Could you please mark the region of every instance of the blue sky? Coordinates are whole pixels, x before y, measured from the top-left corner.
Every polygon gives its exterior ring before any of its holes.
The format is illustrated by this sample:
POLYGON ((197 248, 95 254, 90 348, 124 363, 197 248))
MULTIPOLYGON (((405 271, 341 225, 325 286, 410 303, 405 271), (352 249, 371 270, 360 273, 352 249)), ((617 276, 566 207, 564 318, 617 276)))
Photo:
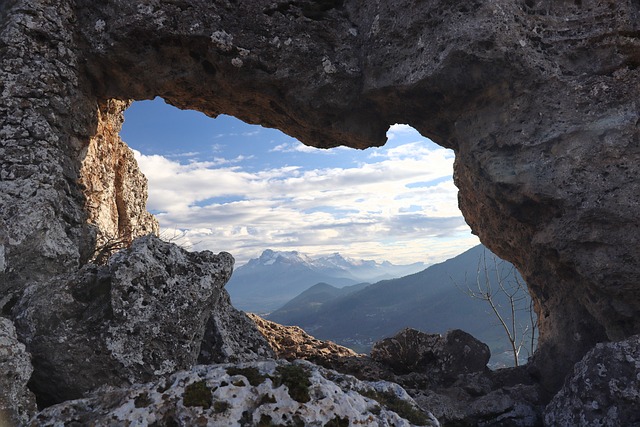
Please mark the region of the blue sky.
POLYGON ((177 242, 193 250, 227 251, 233 254, 239 266, 265 249, 298 250, 313 256, 339 252, 345 256, 404 264, 418 261, 433 263, 449 258, 477 244, 457 207, 457 191, 452 180, 453 151, 439 147, 407 125, 392 125, 387 135, 388 141, 383 147, 359 150, 342 147, 326 150, 308 147, 277 130, 246 124, 232 117, 222 115, 214 120, 198 112, 178 110, 159 99, 136 102, 125 112, 122 139, 133 149, 140 167, 149 180, 148 208, 159 220, 164 238, 180 237, 177 242))

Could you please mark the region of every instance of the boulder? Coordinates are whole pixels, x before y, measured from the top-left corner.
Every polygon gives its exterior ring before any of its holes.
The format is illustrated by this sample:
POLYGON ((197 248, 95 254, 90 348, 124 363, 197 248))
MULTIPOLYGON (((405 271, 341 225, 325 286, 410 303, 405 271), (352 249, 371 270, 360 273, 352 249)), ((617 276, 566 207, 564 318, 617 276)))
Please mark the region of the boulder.
POLYGON ((25 345, 18 341, 13 323, 9 319, 0 317, 0 426, 24 425, 36 412, 36 403, 34 394, 26 387, 33 371, 30 355, 26 352, 25 345))
POLYGON ((487 365, 490 358, 490 351, 487 345, 479 341, 469 334, 460 330, 453 330, 448 332, 443 336, 436 334, 427 334, 411 328, 406 328, 393 337, 384 339, 375 343, 371 351, 371 358, 391 368, 396 374, 419 373, 426 373, 434 375, 444 381, 455 380, 459 375, 488 370, 487 365))
POLYGON ((103 385, 118 386, 149 381, 177 370, 190 368, 197 363, 203 345, 219 353, 208 357, 223 361, 251 359, 271 356, 271 350, 250 322, 220 322, 221 313, 234 314, 236 319, 241 318, 230 305, 223 287, 232 272, 233 258, 227 253, 214 254, 208 251, 192 253, 150 235, 135 241, 130 248, 115 255, 103 266, 88 264, 77 272, 55 278, 44 284, 35 284, 28 288, 14 311, 19 336, 33 356, 34 371, 30 384, 43 406, 81 397, 84 393, 103 385), (224 331, 228 324, 233 323, 234 332, 224 331), (219 341, 213 346, 210 341, 211 335, 219 341))
POLYGON ((104 389, 84 399, 67 402, 46 409, 33 418, 28 425, 35 427, 60 425, 70 423, 101 426, 112 425, 230 426, 283 425, 299 426, 318 425, 346 426, 351 425, 378 426, 384 425, 407 426, 439 426, 438 421, 428 412, 419 409, 403 389, 395 384, 384 382, 365 382, 301 361, 294 364, 284 361, 264 361, 234 365, 198 366, 188 371, 182 371, 156 382, 117 389, 104 389))
POLYGON ((559 425, 610 426, 640 426, 640 334, 622 341, 598 344, 577 363, 562 388, 546 407, 544 419, 547 425, 559 425))

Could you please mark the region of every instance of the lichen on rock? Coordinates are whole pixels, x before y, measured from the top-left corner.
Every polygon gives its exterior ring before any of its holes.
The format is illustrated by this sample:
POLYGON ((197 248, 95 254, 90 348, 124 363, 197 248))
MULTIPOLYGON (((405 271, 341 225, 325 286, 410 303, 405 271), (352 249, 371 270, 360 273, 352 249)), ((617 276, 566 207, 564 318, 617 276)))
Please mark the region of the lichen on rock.
MULTIPOLYGON (((640 4, 633 0, 447 2, 406 0, 369 2, 360 0, 275 2, 266 0, 240 2, 187 0, 139 3, 122 0, 8 0, 0 4, 0 255, 0 311, 14 320, 19 338, 33 355, 33 388, 48 402, 73 397, 100 384, 151 378, 194 363, 194 358, 231 358, 243 346, 237 332, 219 326, 248 320, 227 307, 230 317, 216 317, 202 305, 222 303, 225 297, 188 281, 177 283, 163 266, 181 267, 169 259, 179 252, 167 247, 149 275, 133 271, 144 264, 116 254, 102 267, 87 263, 112 231, 127 240, 154 228, 150 218, 130 196, 143 194, 141 181, 132 188, 124 182, 139 177, 126 149, 114 143, 124 101, 162 97, 175 107, 195 109, 213 117, 225 112, 252 123, 278 128, 306 144, 322 148, 344 145, 359 148, 383 145, 389 124, 407 123, 438 144, 455 150, 454 180, 459 190, 459 206, 470 226, 488 248, 516 266, 528 284, 540 322, 539 346, 530 369, 544 388, 543 400, 553 397, 576 362, 599 342, 620 341, 640 333, 640 246, 638 240, 640 73, 640 4), (170 283, 188 288, 183 295, 175 294, 176 325, 148 326, 155 318, 144 309, 146 303, 165 314, 158 291, 170 283), (115 181, 91 183, 91 174, 115 181), (188 292, 198 307, 189 313, 188 292), (142 346, 135 336, 151 340, 142 346), (188 331, 186 317, 195 315, 188 331)), ((246 357, 263 357, 255 333, 246 357)))
POLYGON ((24 344, 19 342, 12 322, 8 319, 0 317, 0 426, 24 425, 36 412, 35 395, 26 387, 33 370, 30 356, 26 351, 24 344))
POLYGON ((349 420, 349 425, 378 426, 439 426, 438 422, 431 414, 420 409, 402 388, 391 383, 381 382, 371 383, 360 381, 350 376, 321 368, 307 362, 265 361, 233 365, 199 365, 188 371, 178 372, 159 382, 132 386, 128 388, 101 390, 86 398, 64 403, 47 408, 31 420, 30 426, 50 426, 71 421, 99 426, 118 424, 196 426, 255 426, 270 420, 279 425, 326 425, 336 419, 349 420), (298 391, 292 391, 290 380, 297 377, 299 372, 305 372, 307 398, 301 399, 298 391), (255 370, 265 379, 255 383, 249 380, 236 383, 234 378, 255 370), (141 400, 144 395, 144 404, 135 404, 141 400))
POLYGON ((75 398, 102 385, 123 385, 149 381, 181 369, 187 369, 196 364, 207 334, 219 336, 219 348, 233 348, 235 352, 232 357, 226 352, 216 353, 212 356, 220 361, 238 361, 269 357, 272 353, 265 341, 253 340, 253 346, 242 346, 242 336, 260 336, 250 322, 235 324, 234 334, 225 333, 223 324, 208 322, 213 317, 233 311, 223 287, 232 272, 233 258, 228 253, 189 252, 150 235, 133 241, 131 247, 112 256, 104 267, 90 263, 77 272, 51 279, 45 286, 35 284, 27 289, 23 298, 14 309, 19 336, 34 357, 34 370, 31 386, 38 396, 41 406, 75 398))
POLYGON ((547 425, 588 425, 608 427, 640 425, 640 334, 618 342, 599 344, 577 363, 562 389, 555 396, 546 408, 544 420, 547 425))

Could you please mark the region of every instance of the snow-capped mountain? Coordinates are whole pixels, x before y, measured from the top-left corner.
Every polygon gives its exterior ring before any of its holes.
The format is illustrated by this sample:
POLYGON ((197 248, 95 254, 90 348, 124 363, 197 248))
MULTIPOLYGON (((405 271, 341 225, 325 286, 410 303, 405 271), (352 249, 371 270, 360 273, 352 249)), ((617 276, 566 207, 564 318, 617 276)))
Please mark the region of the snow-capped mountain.
POLYGON ((279 307, 301 292, 318 283, 326 282, 338 287, 364 282, 370 282, 399 277, 423 270, 427 266, 421 262, 408 265, 395 265, 386 261, 380 263, 372 260, 357 260, 344 257, 338 253, 313 258, 297 251, 275 251, 267 249, 258 258, 252 259, 244 265, 237 268, 226 287, 236 307, 247 311, 268 312, 279 307))

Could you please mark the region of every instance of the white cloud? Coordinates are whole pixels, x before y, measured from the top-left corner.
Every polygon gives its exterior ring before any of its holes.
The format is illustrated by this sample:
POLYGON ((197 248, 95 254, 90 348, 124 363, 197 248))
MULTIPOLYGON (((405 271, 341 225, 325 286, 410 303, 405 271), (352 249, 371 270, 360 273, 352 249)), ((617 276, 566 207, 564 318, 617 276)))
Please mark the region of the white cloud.
POLYGON ((305 153, 324 154, 333 155, 336 153, 333 148, 330 150, 326 149, 322 149, 314 147, 308 146, 296 141, 291 143, 283 143, 276 146, 269 150, 269 152, 278 152, 287 153, 298 152, 305 153))
POLYGON ((387 139, 390 141, 395 139, 401 135, 414 135, 419 138, 422 136, 412 127, 406 124, 395 124, 390 126, 389 130, 387 132, 387 139))
MULTIPOLYGON (((149 180, 149 209, 162 212, 158 217, 162 227, 174 234, 184 234, 180 240, 197 250, 229 251, 242 263, 269 247, 277 249, 295 249, 311 253, 328 253, 338 251, 349 256, 405 263, 415 261, 439 261, 443 259, 431 259, 434 247, 439 247, 443 256, 452 256, 477 243, 477 238, 472 236, 457 207, 457 191, 452 181, 453 153, 415 142, 376 152, 373 162, 350 168, 331 168, 304 170, 296 165, 248 172, 233 164, 234 160, 217 159, 211 162, 195 162, 185 165, 157 155, 148 156, 135 151, 139 165, 149 180), (412 189, 412 184, 433 182, 430 186, 426 183, 412 189)), ((394 125, 393 132, 406 132, 404 125, 394 125)), ((281 152, 294 145, 282 144, 281 152)))

